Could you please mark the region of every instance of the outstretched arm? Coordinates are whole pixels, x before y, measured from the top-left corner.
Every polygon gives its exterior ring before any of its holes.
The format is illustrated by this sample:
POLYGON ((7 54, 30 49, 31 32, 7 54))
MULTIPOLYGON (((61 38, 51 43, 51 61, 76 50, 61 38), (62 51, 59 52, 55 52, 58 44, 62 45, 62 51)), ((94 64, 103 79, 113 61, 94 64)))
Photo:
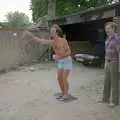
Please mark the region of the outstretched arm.
POLYGON ((28 31, 24 31, 23 36, 23 38, 25 38, 29 40, 38 42, 38 43, 51 45, 53 42, 52 40, 40 39, 42 38, 37 37, 30 32, 28 31))

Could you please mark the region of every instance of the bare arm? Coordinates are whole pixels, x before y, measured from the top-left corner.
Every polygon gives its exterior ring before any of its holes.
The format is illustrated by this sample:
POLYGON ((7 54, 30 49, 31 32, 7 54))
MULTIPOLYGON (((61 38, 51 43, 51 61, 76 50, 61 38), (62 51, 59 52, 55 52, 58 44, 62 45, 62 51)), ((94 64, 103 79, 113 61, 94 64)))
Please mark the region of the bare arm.
POLYGON ((54 42, 51 40, 41 39, 35 36, 34 35, 32 39, 36 41, 37 42, 44 44, 46 44, 50 45, 54 42))
POLYGON ((29 31, 25 31, 23 34, 23 38, 27 38, 29 40, 35 41, 39 43, 44 44, 52 45, 53 41, 51 40, 41 39, 38 37, 37 37, 30 32, 29 31))
POLYGON ((70 55, 71 55, 71 51, 67 41, 66 39, 65 42, 64 46, 65 52, 65 56, 70 55))
POLYGON ((63 48, 62 50, 61 48, 61 52, 59 53, 61 53, 61 57, 63 57, 63 58, 67 56, 70 56, 71 55, 71 51, 67 42, 67 40, 63 40, 61 44, 62 44, 63 48))

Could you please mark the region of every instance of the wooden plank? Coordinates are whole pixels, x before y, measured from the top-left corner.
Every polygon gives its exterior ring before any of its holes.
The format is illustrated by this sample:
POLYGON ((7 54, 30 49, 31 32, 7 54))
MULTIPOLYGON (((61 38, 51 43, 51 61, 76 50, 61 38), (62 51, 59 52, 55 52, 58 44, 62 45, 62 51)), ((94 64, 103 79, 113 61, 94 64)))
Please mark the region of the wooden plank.
POLYGON ((115 17, 116 13, 116 9, 111 9, 113 10, 110 10, 103 12, 102 18, 104 18, 115 17))
POLYGON ((92 45, 88 42, 90 41, 84 41, 86 42, 82 41, 75 41, 73 42, 69 42, 70 47, 72 52, 72 55, 78 52, 85 51, 91 51, 92 49, 92 45))

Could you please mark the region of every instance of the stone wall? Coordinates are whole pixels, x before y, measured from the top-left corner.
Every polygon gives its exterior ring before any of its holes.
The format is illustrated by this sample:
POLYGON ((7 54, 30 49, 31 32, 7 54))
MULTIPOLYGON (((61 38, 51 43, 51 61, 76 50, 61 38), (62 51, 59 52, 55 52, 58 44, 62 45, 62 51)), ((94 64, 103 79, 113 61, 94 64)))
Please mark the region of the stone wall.
MULTIPOLYGON (((17 67, 17 66, 30 63, 41 58, 42 55, 43 57, 49 47, 47 46, 49 45, 45 45, 37 43, 32 43, 28 40, 23 40, 22 37, 23 30, 21 29, 0 29, 0 70, 1 70, 13 67, 17 67)), ((45 30, 43 35, 42 31, 43 33, 42 29, 41 31, 37 32, 39 31, 31 31, 37 34, 39 36, 43 37, 48 36, 48 32, 45 32, 45 30)))

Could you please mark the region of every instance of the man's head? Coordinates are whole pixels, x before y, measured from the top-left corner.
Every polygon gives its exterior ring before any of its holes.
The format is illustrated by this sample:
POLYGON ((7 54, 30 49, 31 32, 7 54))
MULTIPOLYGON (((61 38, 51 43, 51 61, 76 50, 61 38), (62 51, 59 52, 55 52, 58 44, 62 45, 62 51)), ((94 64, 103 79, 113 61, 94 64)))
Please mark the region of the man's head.
POLYGON ((54 37, 56 36, 63 37, 63 33, 61 29, 58 25, 54 24, 53 26, 52 24, 51 31, 51 36, 54 37))
POLYGON ((109 36, 114 36, 112 35, 116 34, 117 30, 117 24, 113 22, 107 22, 105 26, 105 31, 108 37, 109 36))

